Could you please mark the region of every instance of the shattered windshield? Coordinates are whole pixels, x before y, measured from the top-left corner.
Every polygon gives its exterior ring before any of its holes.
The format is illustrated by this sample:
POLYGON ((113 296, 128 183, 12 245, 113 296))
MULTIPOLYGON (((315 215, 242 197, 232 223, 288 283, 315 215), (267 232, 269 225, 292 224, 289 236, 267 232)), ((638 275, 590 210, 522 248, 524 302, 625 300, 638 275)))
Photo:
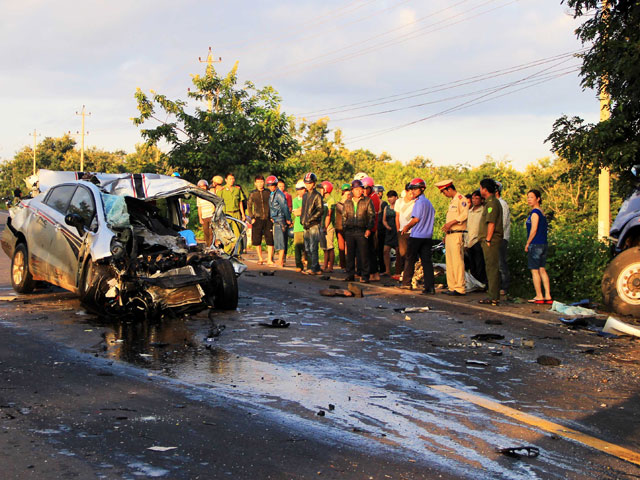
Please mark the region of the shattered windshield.
POLYGON ((125 228, 130 226, 130 219, 126 203, 124 197, 116 195, 101 193, 107 223, 114 228, 125 228))

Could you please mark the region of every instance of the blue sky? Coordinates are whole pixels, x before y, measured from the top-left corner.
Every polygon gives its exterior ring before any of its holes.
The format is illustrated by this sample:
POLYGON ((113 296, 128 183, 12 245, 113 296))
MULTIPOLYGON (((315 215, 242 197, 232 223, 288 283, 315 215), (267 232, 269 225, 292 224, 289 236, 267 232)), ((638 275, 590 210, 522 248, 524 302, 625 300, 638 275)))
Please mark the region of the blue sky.
POLYGON ((560 0, 285 0, 277 2, 257 1, 86 1, 0 0, 0 49, 3 67, 0 73, 0 158, 7 159, 32 141, 29 136, 35 127, 44 136, 57 136, 80 129, 80 118, 74 114, 85 104, 88 112, 86 145, 130 151, 142 140, 129 118, 136 115, 134 89, 156 90, 173 98, 184 98, 192 74, 204 71, 197 57, 206 57, 208 46, 223 61, 215 67, 224 74, 238 60, 240 79, 273 86, 281 94, 283 111, 309 120, 328 115, 332 128, 341 128, 349 148, 366 148, 405 161, 422 154, 439 165, 463 163, 477 166, 488 154, 499 160, 509 158, 518 169, 551 153, 544 141, 555 119, 562 114, 577 114, 591 121, 597 120, 598 104, 594 91, 582 92, 576 71, 579 61, 568 56, 529 67, 530 63, 581 49, 573 32, 577 24, 560 0), (382 98, 382 105, 339 113, 343 106, 382 98), (505 70, 520 64, 525 67, 506 75, 505 70), (411 98, 398 101, 404 92, 414 92, 411 98), (488 72, 503 72, 482 80, 488 72), (475 77, 461 85, 454 82, 475 77), (464 101, 473 105, 458 109, 464 101))

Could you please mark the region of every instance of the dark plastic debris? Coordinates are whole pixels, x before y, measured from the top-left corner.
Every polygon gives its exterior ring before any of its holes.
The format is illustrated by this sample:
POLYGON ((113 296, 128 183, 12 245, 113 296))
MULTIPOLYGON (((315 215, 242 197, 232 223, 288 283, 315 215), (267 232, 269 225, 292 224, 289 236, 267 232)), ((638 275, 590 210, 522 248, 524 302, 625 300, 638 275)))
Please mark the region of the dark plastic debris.
POLYGON ((493 333, 485 333, 483 334, 477 334, 472 336, 471 338, 472 340, 483 341, 492 342, 490 341, 502 340, 505 338, 504 335, 497 334, 493 333))
POLYGON ((517 447, 513 447, 501 448, 497 449, 497 452, 513 458, 520 458, 524 457, 529 458, 534 458, 539 456, 539 450, 537 447, 529 446, 521 446, 517 447))
POLYGON ((490 325, 501 325, 504 323, 500 320, 494 319, 487 319, 489 320, 485 320, 485 324, 490 325))
POLYGON ((270 323, 271 324, 262 322, 258 324, 269 328, 288 328, 290 325, 290 323, 285 321, 282 319, 276 318, 270 323))

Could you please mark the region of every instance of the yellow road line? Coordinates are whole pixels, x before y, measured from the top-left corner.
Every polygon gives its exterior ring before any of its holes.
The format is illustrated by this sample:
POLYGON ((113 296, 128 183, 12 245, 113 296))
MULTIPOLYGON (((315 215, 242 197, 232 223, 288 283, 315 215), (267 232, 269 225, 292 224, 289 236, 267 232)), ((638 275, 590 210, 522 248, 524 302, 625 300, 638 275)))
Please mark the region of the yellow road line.
POLYGON ((527 424, 558 435, 571 439, 608 454, 640 466, 640 454, 624 447, 607 442, 563 426, 503 405, 487 398, 460 390, 449 386, 441 385, 429 385, 430 388, 477 405, 527 424))

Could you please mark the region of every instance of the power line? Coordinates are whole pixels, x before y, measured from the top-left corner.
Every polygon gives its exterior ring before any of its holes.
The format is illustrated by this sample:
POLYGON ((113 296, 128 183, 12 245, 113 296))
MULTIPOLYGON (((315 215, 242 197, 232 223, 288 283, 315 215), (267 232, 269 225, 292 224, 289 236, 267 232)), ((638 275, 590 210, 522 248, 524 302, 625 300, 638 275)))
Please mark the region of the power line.
POLYGON ((575 68, 556 74, 548 78, 542 79, 518 89, 512 90, 499 95, 491 96, 491 93, 482 95, 473 99, 433 114, 410 122, 374 132, 353 137, 344 143, 350 144, 356 141, 361 141, 366 140, 410 126, 441 116, 484 103, 542 84, 580 70, 580 66, 575 68))
POLYGON ((587 49, 583 49, 575 51, 568 52, 545 58, 535 60, 530 62, 509 67, 452 81, 418 89, 358 102, 336 106, 323 110, 319 110, 301 113, 295 116, 299 118, 306 117, 316 117, 364 109, 426 95, 484 81, 490 79, 506 75, 556 61, 562 58, 572 57, 587 49))
POLYGON ((529 82, 552 76, 569 68, 572 72, 576 65, 572 65, 571 67, 566 67, 562 69, 553 71, 554 70, 549 71, 544 74, 537 75, 527 80, 521 80, 514 82, 510 82, 470 92, 418 104, 381 111, 349 117, 333 119, 332 122, 345 121, 392 113, 399 111, 413 109, 425 106, 449 101, 489 92, 490 93, 499 91, 517 84, 529 82))

